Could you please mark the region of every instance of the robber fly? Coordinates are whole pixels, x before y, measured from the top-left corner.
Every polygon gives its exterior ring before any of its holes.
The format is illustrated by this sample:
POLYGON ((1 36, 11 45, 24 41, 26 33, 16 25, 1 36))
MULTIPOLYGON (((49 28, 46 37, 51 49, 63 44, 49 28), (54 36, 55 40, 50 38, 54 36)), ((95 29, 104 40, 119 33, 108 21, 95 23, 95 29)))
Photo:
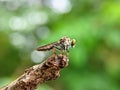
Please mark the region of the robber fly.
POLYGON ((67 54, 68 56, 69 48, 73 47, 72 48, 75 46, 76 42, 76 40, 75 39, 71 39, 68 37, 64 37, 62 38, 58 41, 45 45, 37 48, 36 50, 39 51, 48 51, 53 50, 53 53, 56 54, 55 49, 57 49, 61 51, 63 55, 63 52, 67 52, 67 54))

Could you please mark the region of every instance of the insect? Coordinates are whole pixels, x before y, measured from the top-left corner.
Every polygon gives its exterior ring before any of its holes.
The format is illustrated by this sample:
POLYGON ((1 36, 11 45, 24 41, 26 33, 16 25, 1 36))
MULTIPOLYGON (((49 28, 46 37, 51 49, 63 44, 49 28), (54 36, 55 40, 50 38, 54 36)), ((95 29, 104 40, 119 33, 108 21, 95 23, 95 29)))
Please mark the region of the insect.
POLYGON ((72 48, 75 46, 76 42, 76 40, 75 39, 71 39, 68 37, 64 37, 62 38, 58 41, 45 45, 37 48, 36 50, 39 51, 48 51, 53 50, 53 53, 56 54, 55 49, 56 49, 60 50, 63 55, 63 52, 67 52, 67 56, 68 56, 69 48, 73 47, 72 48))

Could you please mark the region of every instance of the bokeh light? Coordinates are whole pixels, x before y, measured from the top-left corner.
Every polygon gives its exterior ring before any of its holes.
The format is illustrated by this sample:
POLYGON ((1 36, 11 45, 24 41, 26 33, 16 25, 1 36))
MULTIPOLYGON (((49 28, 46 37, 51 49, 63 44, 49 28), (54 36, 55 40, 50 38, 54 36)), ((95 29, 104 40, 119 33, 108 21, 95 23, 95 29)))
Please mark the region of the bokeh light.
POLYGON ((31 58, 33 62, 38 63, 42 62, 45 58, 46 54, 44 52, 34 51, 31 53, 31 58))
MULTIPOLYGON (((57 41, 61 38, 65 36, 76 39, 77 42, 75 48, 71 48, 69 51, 69 66, 65 69, 61 70, 59 79, 52 81, 50 81, 40 86, 37 90, 120 90, 120 4, 119 0, 1 0, 0 3, 0 87, 4 86, 4 85, 20 76, 24 71, 27 68, 34 65, 42 62, 54 53, 51 51, 36 51, 35 49, 40 46, 45 45, 57 41)), ((57 53, 61 53, 58 50, 57 53)))

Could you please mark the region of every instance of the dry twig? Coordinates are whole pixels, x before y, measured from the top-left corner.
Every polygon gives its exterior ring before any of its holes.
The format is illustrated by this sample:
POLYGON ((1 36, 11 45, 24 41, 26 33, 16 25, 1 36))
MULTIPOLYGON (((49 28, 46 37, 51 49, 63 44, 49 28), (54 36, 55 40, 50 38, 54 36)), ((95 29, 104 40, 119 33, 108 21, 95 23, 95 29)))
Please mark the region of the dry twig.
POLYGON ((47 60, 42 63, 31 67, 25 71, 23 75, 22 75, 14 81, 0 89, 1 90, 35 90, 33 89, 37 88, 37 86, 45 82, 45 81, 57 79, 55 78, 59 77, 59 74, 60 70, 68 65, 68 58, 65 56, 60 54, 58 55, 55 56, 55 55, 50 56, 47 60))

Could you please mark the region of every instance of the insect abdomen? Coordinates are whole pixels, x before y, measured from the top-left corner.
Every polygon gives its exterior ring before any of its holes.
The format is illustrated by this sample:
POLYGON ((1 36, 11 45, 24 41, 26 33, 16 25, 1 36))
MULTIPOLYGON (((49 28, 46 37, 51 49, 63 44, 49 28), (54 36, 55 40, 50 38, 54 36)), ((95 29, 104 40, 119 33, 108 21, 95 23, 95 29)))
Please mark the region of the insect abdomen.
POLYGON ((54 48, 54 46, 52 45, 47 45, 39 47, 35 50, 40 51, 48 51, 54 48))

